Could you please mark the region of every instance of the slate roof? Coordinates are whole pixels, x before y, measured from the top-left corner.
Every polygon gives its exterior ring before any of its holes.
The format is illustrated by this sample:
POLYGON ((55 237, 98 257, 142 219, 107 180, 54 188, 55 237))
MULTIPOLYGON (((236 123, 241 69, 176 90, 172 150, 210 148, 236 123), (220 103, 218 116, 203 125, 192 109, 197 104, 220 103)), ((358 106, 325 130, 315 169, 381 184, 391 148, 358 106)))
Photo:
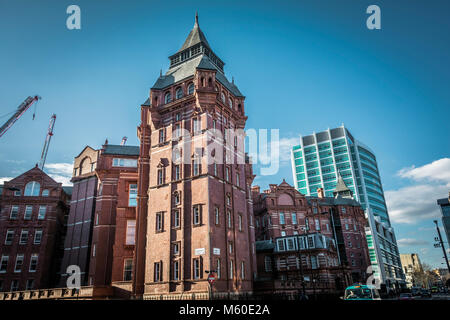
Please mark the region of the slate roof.
MULTIPOLYGON (((152 88, 153 89, 161 90, 190 77, 194 76, 197 69, 216 70, 216 79, 232 93, 235 97, 244 97, 235 84, 227 79, 225 75, 213 62, 205 53, 201 52, 199 54, 179 64, 172 66, 165 74, 160 76, 155 83, 152 88)), ((200 43, 201 43, 207 47, 212 51, 205 37, 198 24, 198 17, 196 14, 196 20, 193 28, 189 34, 182 47, 177 53, 178 53, 200 43)))
POLYGON ((339 192, 342 192, 351 191, 347 186, 340 173, 339 171, 338 173, 338 178, 335 190, 333 191, 337 193, 339 192))
POLYGON ((210 48, 209 44, 205 36, 201 30, 198 23, 198 14, 196 14, 194 27, 193 28, 186 39, 183 45, 178 52, 180 52, 201 42, 202 42, 209 48, 210 48))
POLYGON ((339 196, 335 198, 331 197, 325 197, 321 198, 310 196, 306 196, 308 203, 311 203, 312 198, 313 199, 319 201, 319 204, 324 205, 344 205, 357 206, 361 206, 361 204, 357 201, 353 199, 349 198, 344 198, 339 196))
POLYGON ((139 154, 139 146, 131 146, 113 145, 109 144, 105 146, 104 154, 117 155, 125 155, 138 156, 139 154))

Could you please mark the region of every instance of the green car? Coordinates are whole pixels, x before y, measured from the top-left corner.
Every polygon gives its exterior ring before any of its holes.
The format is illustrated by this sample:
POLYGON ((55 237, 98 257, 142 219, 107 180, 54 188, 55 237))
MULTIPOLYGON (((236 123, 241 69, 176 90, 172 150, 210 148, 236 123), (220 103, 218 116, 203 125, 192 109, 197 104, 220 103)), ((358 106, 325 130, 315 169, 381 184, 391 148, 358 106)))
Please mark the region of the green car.
POLYGON ((344 298, 344 300, 381 300, 378 290, 373 286, 367 285, 354 285, 346 288, 344 298))

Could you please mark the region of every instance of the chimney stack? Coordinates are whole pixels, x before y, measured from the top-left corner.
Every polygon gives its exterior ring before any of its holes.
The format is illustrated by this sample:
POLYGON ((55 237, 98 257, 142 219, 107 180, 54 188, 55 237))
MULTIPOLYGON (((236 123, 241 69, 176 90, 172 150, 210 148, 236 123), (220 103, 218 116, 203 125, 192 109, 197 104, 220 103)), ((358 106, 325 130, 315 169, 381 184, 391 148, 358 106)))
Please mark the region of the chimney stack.
POLYGON ((254 186, 252 186, 251 189, 252 193, 255 193, 260 194, 260 186, 256 185, 254 186))
POLYGON ((317 189, 318 197, 320 198, 324 198, 324 190, 323 188, 319 188, 317 189))

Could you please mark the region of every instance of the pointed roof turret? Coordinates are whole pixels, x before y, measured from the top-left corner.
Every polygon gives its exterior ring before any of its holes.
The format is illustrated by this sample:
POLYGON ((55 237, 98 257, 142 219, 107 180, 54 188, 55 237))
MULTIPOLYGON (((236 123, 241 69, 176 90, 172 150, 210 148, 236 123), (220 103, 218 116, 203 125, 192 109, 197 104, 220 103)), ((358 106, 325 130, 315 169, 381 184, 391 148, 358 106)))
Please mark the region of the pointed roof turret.
POLYGON ((333 194, 335 197, 340 196, 344 198, 352 198, 353 194, 351 190, 352 189, 349 189, 342 177, 340 173, 340 171, 338 171, 337 176, 337 182, 335 190, 334 189, 333 194))
POLYGON ((194 27, 193 28, 186 39, 183 45, 178 52, 184 51, 185 50, 197 44, 203 43, 206 47, 210 48, 210 46, 205 36, 201 30, 199 26, 198 19, 198 13, 196 12, 194 27))

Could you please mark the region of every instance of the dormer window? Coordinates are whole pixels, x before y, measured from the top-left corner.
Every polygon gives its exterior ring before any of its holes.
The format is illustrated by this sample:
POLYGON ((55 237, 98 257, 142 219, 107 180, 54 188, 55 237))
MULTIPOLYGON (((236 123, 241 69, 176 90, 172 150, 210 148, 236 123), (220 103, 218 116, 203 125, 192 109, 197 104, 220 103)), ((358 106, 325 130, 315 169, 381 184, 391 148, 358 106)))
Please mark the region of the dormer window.
POLYGON ((188 94, 190 95, 194 93, 194 83, 190 83, 188 87, 188 94))
POLYGON ((172 93, 168 92, 165 94, 165 104, 170 103, 172 100, 171 94, 172 93))
POLYGON ((176 91, 176 99, 179 99, 183 97, 183 92, 182 88, 178 88, 176 91))

